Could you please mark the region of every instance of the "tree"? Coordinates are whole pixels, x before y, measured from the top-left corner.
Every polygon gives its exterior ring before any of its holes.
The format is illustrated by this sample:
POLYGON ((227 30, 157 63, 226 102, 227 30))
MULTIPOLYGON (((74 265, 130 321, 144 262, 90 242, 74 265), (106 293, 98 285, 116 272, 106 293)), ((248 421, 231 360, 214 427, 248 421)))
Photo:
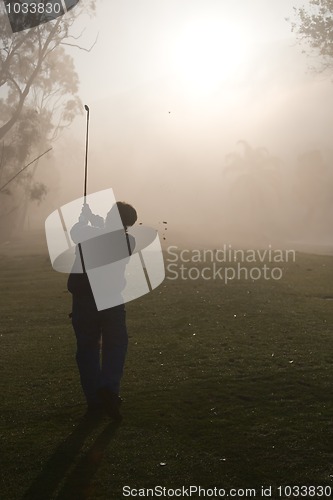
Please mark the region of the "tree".
POLYGON ((282 182, 279 169, 281 162, 278 157, 272 155, 264 148, 253 148, 245 141, 238 141, 239 149, 227 155, 223 171, 225 180, 229 184, 227 206, 230 217, 230 226, 234 233, 238 233, 240 237, 262 242, 269 241, 271 237, 280 236, 282 230, 279 218, 282 195, 283 195, 282 182))
MULTIPOLYGON (((79 3, 80 7, 74 9, 64 16, 40 26, 16 33, 12 33, 2 2, 0 8, 0 180, 1 184, 21 169, 32 155, 37 156, 49 147, 50 143, 55 140, 61 131, 71 123, 77 113, 81 112, 82 105, 77 94, 79 80, 75 70, 73 59, 64 51, 67 45, 90 51, 78 45, 79 36, 74 36, 72 28, 75 20, 83 11, 93 15, 96 0, 86 0, 79 3)), ((4 220, 4 215, 17 207, 17 198, 21 197, 21 204, 26 208, 28 199, 40 199, 46 194, 46 187, 32 182, 37 165, 32 169, 19 176, 14 186, 8 191, 6 196, 2 193, 0 199, 0 211, 4 220), (8 194, 12 194, 12 201, 8 202, 8 194)))
POLYGON ((333 183, 332 174, 322 154, 319 150, 310 150, 298 156, 295 173, 296 172, 294 193, 296 198, 303 210, 303 215, 301 223, 305 232, 321 232, 329 230, 331 226, 333 190, 333 183))
POLYGON ((76 96, 78 84, 78 78, 75 72, 72 58, 65 53, 64 46, 69 45, 79 46, 74 42, 78 38, 70 34, 70 30, 77 16, 84 10, 94 12, 94 0, 86 0, 81 8, 76 8, 65 16, 31 29, 13 34, 3 7, 0 11, 0 88, 3 96, 0 100, 1 108, 0 140, 9 132, 18 119, 28 98, 32 96, 32 100, 39 101, 34 103, 44 108, 48 107, 53 113, 57 102, 62 99, 62 108, 61 118, 66 123, 71 121, 77 111, 79 102, 76 96), (53 106, 46 102, 47 97, 52 102, 53 106), (64 95, 69 96, 65 101, 64 95), (39 99, 35 98, 39 93, 39 99))
POLYGON ((294 9, 297 20, 291 23, 292 31, 296 33, 301 42, 305 42, 308 46, 321 56, 323 64, 323 69, 333 69, 333 0, 310 0, 308 9, 304 7, 294 9))

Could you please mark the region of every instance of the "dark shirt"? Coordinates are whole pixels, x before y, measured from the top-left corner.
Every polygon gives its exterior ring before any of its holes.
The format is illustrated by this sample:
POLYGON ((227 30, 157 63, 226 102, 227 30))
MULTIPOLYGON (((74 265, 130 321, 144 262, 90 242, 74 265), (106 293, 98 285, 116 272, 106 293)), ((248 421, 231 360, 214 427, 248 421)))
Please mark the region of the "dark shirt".
POLYGON ((116 231, 109 232, 102 228, 88 225, 85 223, 79 222, 72 227, 71 236, 74 242, 78 244, 76 248, 76 258, 71 272, 68 279, 67 286, 69 292, 76 296, 78 296, 94 298, 88 277, 87 270, 112 263, 117 261, 117 277, 114 283, 110 283, 113 295, 116 291, 119 295, 126 285, 125 274, 125 268, 130 256, 133 252, 135 247, 135 238, 127 234, 124 229, 116 231))

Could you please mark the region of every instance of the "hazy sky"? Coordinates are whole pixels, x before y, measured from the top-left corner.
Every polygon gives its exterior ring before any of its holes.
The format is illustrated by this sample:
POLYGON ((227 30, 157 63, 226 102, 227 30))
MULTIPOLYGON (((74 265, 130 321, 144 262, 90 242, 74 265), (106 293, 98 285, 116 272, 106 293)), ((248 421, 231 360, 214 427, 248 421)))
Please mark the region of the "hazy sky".
MULTIPOLYGON (((327 164, 332 166, 333 88, 331 78, 309 71, 309 65, 317 63, 317 56, 305 56, 285 18, 293 17, 293 7, 309 3, 303 0, 97 0, 97 16, 93 19, 79 18, 75 24, 76 35, 84 30, 79 44, 90 47, 98 34, 98 41, 91 52, 67 48, 73 57, 80 80, 79 98, 91 109, 88 188, 90 192, 112 187, 118 199, 130 201, 137 207, 142 221, 155 225, 166 219, 171 223, 169 233, 181 234, 185 226, 187 232, 215 235, 216 219, 218 206, 219 227, 228 229, 233 223, 231 212, 233 183, 223 176, 226 155, 237 148, 237 141, 246 139, 254 148, 264 147, 282 159, 285 192, 293 193, 295 167, 298 155, 309 150, 320 149, 327 164)), ((73 123, 63 139, 54 145, 54 161, 59 177, 48 198, 53 208, 80 196, 82 192, 85 130, 85 113, 73 123)), ((249 198, 245 204, 239 203, 239 220, 253 209, 253 200, 249 198)), ((277 218, 291 220, 288 205, 285 201, 282 208, 276 204, 277 218)), ((266 211, 270 190, 276 188, 270 185, 254 218, 266 211)), ((305 213, 305 206, 296 209, 305 213)))
POLYGON ((76 63, 81 79, 81 93, 84 100, 91 102, 98 98, 107 97, 116 92, 132 88, 145 82, 159 78, 195 79, 200 71, 200 66, 207 57, 205 69, 210 71, 210 77, 220 84, 225 79, 234 77, 238 66, 242 67, 250 63, 262 44, 290 38, 291 44, 294 38, 290 31, 290 24, 284 19, 293 15, 293 6, 303 5, 304 1, 296 0, 201 0, 98 0, 97 5, 97 17, 87 23, 85 34, 85 46, 92 42, 98 33, 98 42, 92 54, 75 54, 76 63), (217 66, 226 65, 226 72, 218 71, 217 66), (197 72, 193 69, 195 56, 197 58, 197 72), (234 59, 234 65, 230 64, 230 59, 234 59), (215 73, 212 67, 215 62, 215 73))
POLYGON ((316 63, 316 57, 305 57, 286 19, 293 16, 293 7, 308 3, 301 0, 165 0, 99 0, 97 4, 97 17, 89 22, 83 18, 77 27, 79 33, 80 24, 86 26, 82 42, 88 48, 98 34, 97 44, 90 53, 72 51, 80 78, 80 95, 83 102, 91 106, 96 118, 95 134, 100 134, 97 124, 103 122, 103 131, 108 120, 111 128, 116 113, 119 127, 126 118, 126 127, 159 127, 163 130, 165 119, 171 118, 173 130, 182 130, 186 142, 186 129, 209 126, 214 134, 228 115, 229 126, 222 131, 226 138, 230 136, 230 147, 237 139, 246 138, 250 141, 259 141, 258 145, 276 146, 290 144, 290 135, 286 130, 292 128, 295 149, 305 144, 321 147, 326 143, 326 130, 332 126, 332 90, 331 81, 310 72, 309 65, 316 63), (272 131, 267 140, 268 129, 272 131))
MULTIPOLYGON (((229 220, 231 184, 222 175, 226 155, 237 148, 237 141, 244 139, 254 147, 265 147, 283 160, 283 167, 289 176, 285 180, 286 189, 292 192, 293 170, 299 154, 310 149, 319 149, 328 157, 331 153, 331 137, 333 126, 333 87, 329 78, 310 72, 308 66, 316 62, 316 57, 306 58, 285 18, 293 17, 293 7, 308 3, 296 0, 102 0, 97 3, 97 17, 88 22, 83 18, 79 24, 86 27, 82 41, 88 47, 98 34, 98 42, 91 52, 72 51, 81 82, 80 97, 91 108, 89 162, 90 166, 89 187, 91 191, 112 187, 119 199, 131 200, 138 207, 143 221, 151 223, 167 219, 177 234, 182 232, 182 224, 186 224, 187 231, 213 232, 217 222, 211 217, 217 202, 220 208, 220 227, 229 227, 233 222, 229 220)), ((69 131, 76 136, 75 151, 83 150, 77 162, 72 158, 72 183, 64 181, 62 193, 67 200, 80 195, 81 184, 77 184, 75 179, 81 176, 84 145, 85 116, 81 115, 69 131)), ((290 219, 286 205, 280 211, 285 221, 290 219)), ((61 175, 68 181, 69 171, 65 164, 61 175)), ((240 207, 240 214, 249 209, 240 207)))

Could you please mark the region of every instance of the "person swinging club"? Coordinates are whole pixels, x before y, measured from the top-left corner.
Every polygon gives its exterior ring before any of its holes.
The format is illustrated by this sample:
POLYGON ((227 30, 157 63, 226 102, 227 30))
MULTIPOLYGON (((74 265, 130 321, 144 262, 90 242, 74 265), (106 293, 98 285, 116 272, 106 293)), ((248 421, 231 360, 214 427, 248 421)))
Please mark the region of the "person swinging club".
POLYGON ((101 216, 93 214, 88 204, 84 204, 78 221, 72 228, 70 232, 73 242, 77 244, 76 251, 76 257, 72 271, 68 279, 67 287, 72 296, 72 309, 71 318, 77 344, 76 359, 79 371, 81 384, 87 403, 87 416, 99 416, 104 410, 114 421, 120 421, 122 417, 120 411, 121 399, 119 395, 128 343, 125 306, 121 299, 121 292, 126 286, 125 273, 126 259, 122 259, 117 265, 117 270, 110 286, 113 296, 120 296, 116 306, 101 310, 97 309, 94 297, 82 259, 81 242, 93 242, 98 241, 109 242, 109 247, 103 248, 104 255, 109 253, 113 261, 117 261, 117 249, 112 248, 112 238, 104 239, 113 234, 113 223, 115 215, 119 217, 123 225, 129 252, 128 256, 133 252, 135 245, 135 238, 127 233, 127 228, 133 225, 137 219, 136 210, 129 204, 122 202, 117 202, 111 209, 104 220, 101 216), (80 267, 85 272, 79 272, 80 267))

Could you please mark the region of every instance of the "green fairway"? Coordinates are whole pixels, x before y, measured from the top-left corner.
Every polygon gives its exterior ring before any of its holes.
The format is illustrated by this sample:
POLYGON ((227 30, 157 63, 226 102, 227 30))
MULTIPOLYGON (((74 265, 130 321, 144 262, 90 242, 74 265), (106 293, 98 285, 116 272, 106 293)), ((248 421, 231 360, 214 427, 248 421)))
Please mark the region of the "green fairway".
MULTIPOLYGON (((272 486, 274 492, 279 485, 333 485, 332 453, 333 431, 332 389, 333 257, 297 254, 296 261, 283 264, 283 278, 279 281, 231 281, 227 286, 220 280, 166 280, 156 291, 126 305, 130 343, 122 391, 124 420, 118 428, 106 418, 93 425, 82 420, 85 408, 75 361, 75 340, 68 314, 71 309, 71 297, 66 288, 67 276, 53 271, 46 254, 21 256, 6 250, 0 261, 1 289, 0 293, 1 389, 2 398, 1 421, 1 497, 5 500, 25 498, 36 499, 121 499, 123 487, 139 488, 161 486, 172 488, 195 485, 210 488, 255 488, 259 499, 261 486, 272 486)), ((273 492, 270 498, 287 498, 273 492)))

